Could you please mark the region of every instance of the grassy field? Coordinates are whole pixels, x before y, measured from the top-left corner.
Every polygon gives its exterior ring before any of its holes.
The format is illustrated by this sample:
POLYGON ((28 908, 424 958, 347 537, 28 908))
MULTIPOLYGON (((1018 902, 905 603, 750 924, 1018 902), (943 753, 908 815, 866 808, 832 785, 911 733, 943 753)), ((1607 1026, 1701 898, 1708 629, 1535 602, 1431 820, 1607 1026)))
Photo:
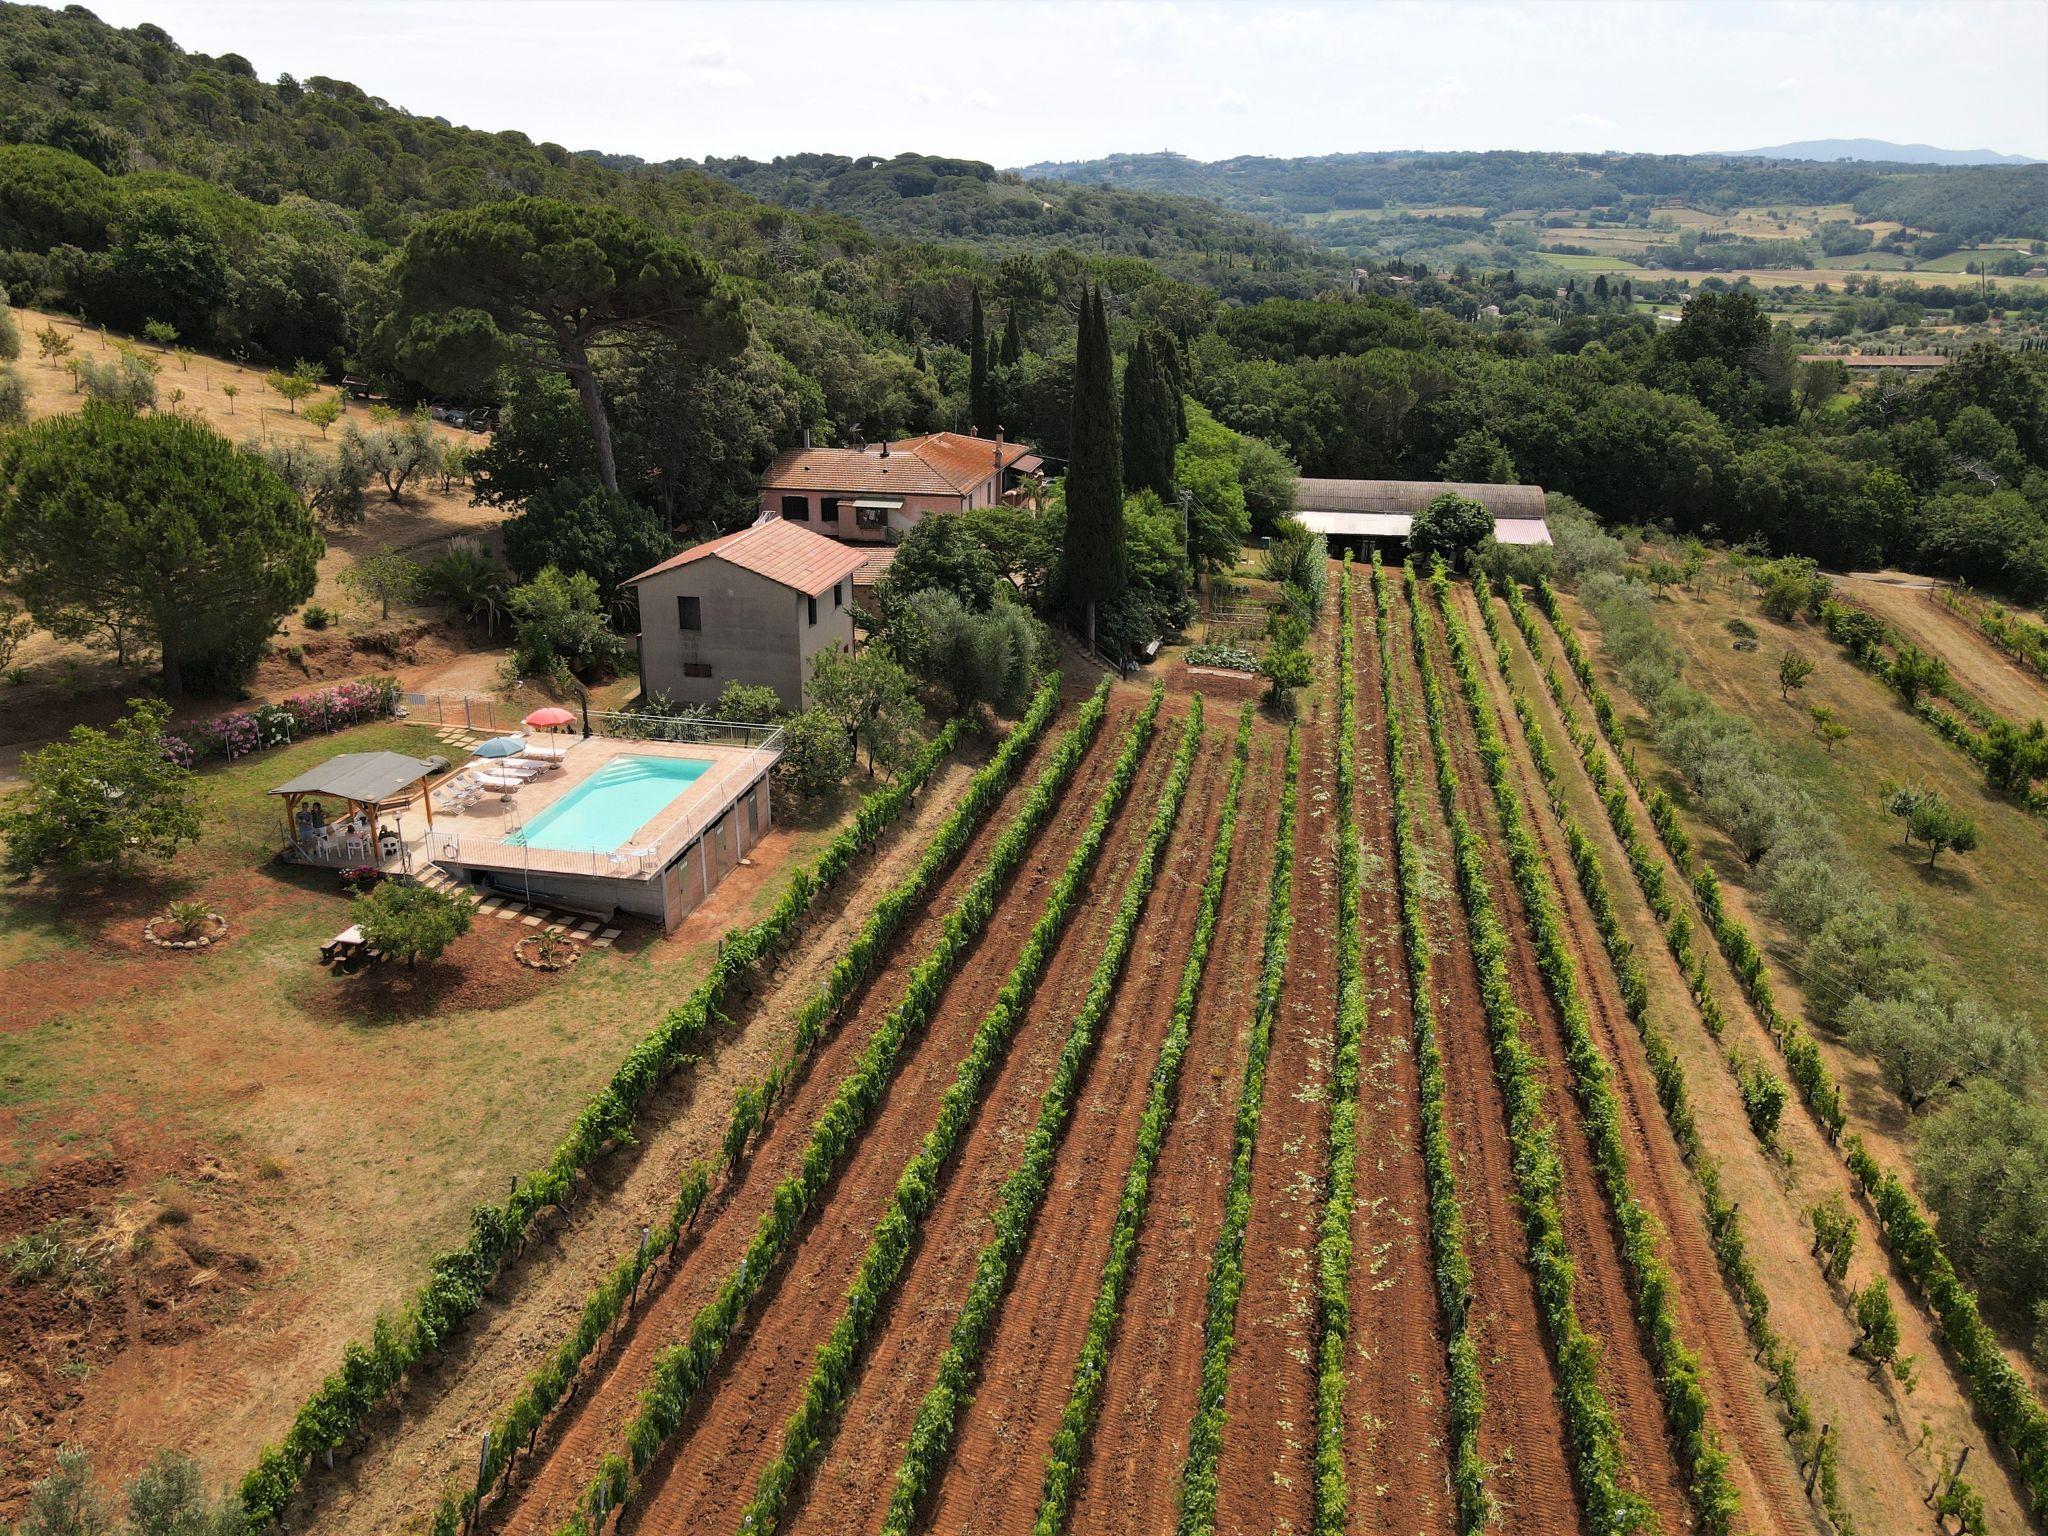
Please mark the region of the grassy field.
POLYGON ((34 1343, 12 1361, 22 1404, 47 1380, 74 1399, 38 1402, 35 1428, 0 1423, 0 1513, 59 1440, 188 1446, 233 1471, 379 1312, 411 1292, 428 1257, 460 1238, 468 1209, 540 1159, 624 1053, 705 971, 719 935, 766 909, 791 869, 835 828, 838 809, 776 829, 677 934, 664 940, 642 925, 561 975, 541 976, 510 957, 522 924, 483 920, 439 963, 338 978, 317 965, 317 946, 347 923, 347 897, 332 874, 274 863, 281 822, 268 788, 344 750, 436 751, 427 730, 391 722, 321 737, 202 773, 205 837, 170 868, 113 880, 104 891, 23 881, 0 885, 0 981, 11 1001, 0 1029, 0 1241, 53 1219, 107 1256, 106 1292, 92 1305, 34 1314, 40 1293, 0 1285, 0 1332, 34 1343), (201 897, 231 924, 226 942, 202 953, 166 953, 141 940, 142 922, 177 896, 201 897))
POLYGON ((1746 582, 1734 577, 1696 593, 1673 588, 1659 612, 1687 658, 1687 677, 1717 701, 1750 719, 1822 805, 1829 808, 1851 852, 1878 888, 1910 898, 1925 913, 1927 934, 1934 947, 1995 1006, 2048 1032, 2048 1012, 2038 980, 2048 960, 2048 919, 2041 902, 2039 872, 2048 868, 2048 823, 1988 789, 1978 768, 1897 703, 1889 689, 1853 664, 1814 625, 1771 621, 1759 612, 1746 582), (1984 845, 1966 858, 1946 857, 1930 870, 1924 852, 1902 847, 1898 822, 1880 804, 1880 785, 1888 781, 1937 789, 1978 821, 1984 845), (1788 650, 1805 655, 1817 668, 1808 686, 1790 703, 1780 697, 1777 661, 1788 650), (1831 755, 1814 736, 1808 711, 1816 703, 1832 707, 1852 736, 1831 755), (1761 631, 1757 650, 1737 651, 1727 625, 1739 618, 1761 631))

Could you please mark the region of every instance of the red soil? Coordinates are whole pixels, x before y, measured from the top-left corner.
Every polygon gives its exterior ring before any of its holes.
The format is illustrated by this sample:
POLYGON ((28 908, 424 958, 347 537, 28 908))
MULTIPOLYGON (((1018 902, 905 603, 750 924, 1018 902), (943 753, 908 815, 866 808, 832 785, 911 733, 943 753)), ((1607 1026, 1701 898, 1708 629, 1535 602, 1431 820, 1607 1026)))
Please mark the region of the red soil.
POLYGON ((1207 1267, 1219 1231, 1232 1154, 1235 1089, 1242 1077, 1277 835, 1284 741, 1275 730, 1256 733, 1241 802, 1241 816, 1217 928, 1182 1067, 1178 1104, 1155 1167, 1123 1312, 1106 1370, 1107 1386, 1086 1455, 1070 1528, 1075 1533, 1151 1536, 1172 1526, 1178 1480, 1199 1390, 1207 1267))
POLYGON ((1479 1434, 1481 1454, 1489 1469, 1487 1487, 1506 1530, 1546 1536, 1579 1528, 1564 1424, 1557 1403, 1559 1380, 1534 1293, 1524 1229, 1514 1195, 1513 1159, 1500 1092, 1495 1081, 1477 971, 1455 879, 1448 829, 1439 810, 1406 613, 1396 574, 1390 577, 1390 638, 1396 669, 1393 681, 1410 728, 1411 782, 1416 786, 1424 853, 1435 876, 1428 908, 1433 954, 1432 978, 1446 1078, 1446 1119, 1454 1150, 1474 1291, 1469 1324, 1483 1376, 1486 1403, 1479 1434))
MULTIPOLYGON (((762 1469, 780 1452, 786 1421, 799 1405, 819 1348, 843 1316, 847 1293, 905 1165, 915 1155, 984 1015, 1015 961, 1015 952, 992 964, 993 947, 985 943, 971 963, 981 990, 970 1003, 957 981, 930 1028, 911 1047, 876 1116, 834 1184, 826 1207, 804 1235, 747 1333, 736 1342, 673 1449, 649 1471, 641 1496, 626 1516, 623 1529, 657 1534, 736 1529, 762 1469)), ((971 1220, 973 1246, 987 1235, 978 1221, 1031 1125, 1073 1012, 1083 997, 1130 866, 1140 847, 1171 754, 1167 743, 1155 738, 1075 915, 994 1079, 986 1085, 961 1149, 942 1175, 944 1194, 926 1220, 920 1250, 930 1254, 935 1237, 971 1220)), ((1099 787, 1081 781, 1068 796, 1091 809, 1099 787)), ((1035 903, 1028 921, 1014 925, 1018 947, 1039 915, 1035 903)), ((898 1299, 927 1296, 929 1288, 898 1285, 898 1299)), ((950 1294, 962 1294, 974 1261, 970 1245, 960 1283, 950 1294)), ((1064 856, 1047 867, 1048 885, 1065 866, 1064 856)))
POLYGON ((1432 629, 1434 658, 1444 687, 1451 742, 1459 777, 1461 806, 1482 842, 1489 888, 1510 940, 1508 962, 1515 995, 1525 1015, 1525 1037, 1546 1075, 1545 1099, 1563 1172, 1559 1200, 1567 1244, 1578 1271, 1573 1297, 1582 1328, 1603 1342, 1600 1383, 1622 1437, 1624 1484, 1648 1499, 1667 1532, 1688 1529, 1691 1515, 1683 1478, 1665 1424, 1661 1396, 1636 1321, 1620 1242, 1588 1144, 1581 1109, 1573 1093, 1562 1024, 1539 968, 1528 916, 1513 880, 1467 708, 1459 690, 1440 624, 1432 629))
MULTIPOLYGON (((1636 1196, 1663 1229, 1659 1252, 1676 1277, 1673 1299, 1681 1336, 1700 1358, 1716 1430, 1727 1452, 1749 1529, 1759 1532, 1806 1533, 1813 1527, 1800 1513, 1806 1503, 1788 1447, 1763 1399, 1763 1377, 1753 1361, 1745 1330, 1712 1252, 1699 1199, 1662 1110, 1642 1040, 1627 1017, 1597 926, 1569 867, 1570 861, 1511 704, 1502 703, 1500 712, 1532 828, 1543 847, 1562 901, 1559 908, 1580 974, 1596 1039, 1614 1074, 1636 1196)), ((1526 690, 1559 759, 1568 753, 1565 735, 1539 682, 1526 690)), ((1483 648, 1483 670, 1498 701, 1505 701, 1495 657, 1483 648)), ((1471 624, 1478 623, 1475 598, 1463 589, 1458 590, 1471 624)), ((1661 963, 1661 948, 1641 950, 1650 964, 1661 963)), ((1582 828, 1605 843, 1602 823, 1582 828)), ((1560 773, 1577 771, 1560 760, 1560 773)))
MULTIPOLYGON (((1218 1478, 1218 1531, 1307 1531, 1312 1518, 1316 1383, 1314 1356, 1318 1306, 1315 1255, 1327 1158, 1329 1071, 1334 1044, 1337 979, 1335 869, 1338 831, 1334 787, 1335 703, 1320 686, 1303 730, 1292 897, 1292 927, 1282 999, 1274 1026, 1251 1184, 1251 1209, 1245 1237, 1243 1290, 1239 1299, 1218 1478)), ((1331 623, 1322 642, 1322 678, 1334 667, 1335 628, 1331 623)))
MULTIPOLYGON (((575 1400, 558 1414, 543 1441, 541 1458, 515 1485, 500 1525, 509 1530, 550 1530, 582 1493, 602 1456, 620 1449, 624 1424, 633 1416, 656 1355, 685 1334, 692 1316, 732 1272, 780 1183, 799 1160, 814 1121, 881 1022, 900 1000, 905 983, 954 904, 975 878, 989 844, 1007 823, 1036 773, 1028 767, 927 903, 925 912, 897 944, 889 960, 848 1004, 844 1022, 820 1045, 806 1072, 775 1113, 764 1136, 671 1264, 655 1277, 615 1357, 593 1363, 575 1400)), ((997 916, 962 965, 940 1014, 939 1025, 969 1008, 985 1008, 1087 820, 1093 798, 1081 787, 1105 775, 1130 712, 1114 704, 1060 807, 1010 886, 1008 911, 997 916)))
POLYGON ((1419 1087, 1413 1044, 1413 1013, 1401 919, 1391 788, 1386 781, 1384 680, 1367 609, 1369 594, 1361 575, 1354 616, 1358 740, 1352 745, 1362 862, 1361 941, 1368 1014, 1361 1049, 1356 1198, 1352 1226, 1350 1372, 1345 1431, 1347 1474, 1353 1514, 1361 1529, 1407 1535, 1453 1530, 1456 1512, 1450 1493, 1444 1343, 1430 1246, 1427 1184, 1420 1146, 1419 1087))
MULTIPOLYGON (((1211 738, 1185 802, 1116 999, 1099 1028, 1098 1041, 1032 1237, 983 1358, 979 1392, 962 1417, 952 1465, 930 1510, 929 1529, 952 1533, 1030 1533, 1040 1500, 1047 1455, 1068 1397, 1135 1146, 1153 1067, 1167 1030, 1201 900, 1227 771, 1228 743, 1211 738)), ((834 1512, 812 1526, 835 1532, 857 1528, 846 1507, 830 1497, 813 1501, 813 1510, 834 1512)), ((889 1443, 897 1455, 916 1411, 913 1401, 896 1417, 889 1443)), ((873 1469, 854 1465, 848 1483, 873 1477, 873 1469)), ((977 1214, 973 1233, 985 1238, 987 1223, 977 1214)))

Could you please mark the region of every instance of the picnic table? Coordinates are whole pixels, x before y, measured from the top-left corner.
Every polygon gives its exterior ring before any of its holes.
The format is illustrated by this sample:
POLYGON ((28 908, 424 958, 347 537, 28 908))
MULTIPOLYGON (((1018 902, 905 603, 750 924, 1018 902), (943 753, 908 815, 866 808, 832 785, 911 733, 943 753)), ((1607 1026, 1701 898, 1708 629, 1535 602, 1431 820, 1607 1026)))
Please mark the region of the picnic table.
POLYGON ((365 949, 365 940, 359 925, 350 925, 323 945, 320 952, 321 963, 326 964, 354 959, 365 949))

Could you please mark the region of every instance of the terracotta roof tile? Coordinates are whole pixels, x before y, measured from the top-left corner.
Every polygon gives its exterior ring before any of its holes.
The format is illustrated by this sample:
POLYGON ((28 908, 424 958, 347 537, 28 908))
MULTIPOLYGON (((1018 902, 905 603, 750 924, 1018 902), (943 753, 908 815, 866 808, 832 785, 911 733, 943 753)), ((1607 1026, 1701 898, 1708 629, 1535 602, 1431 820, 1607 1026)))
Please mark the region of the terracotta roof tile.
POLYGON ((759 523, 746 529, 701 543, 629 579, 628 584, 713 556, 807 595, 817 596, 861 567, 867 557, 865 550, 817 534, 794 523, 777 520, 759 523))
MULTIPOLYGON (((763 490, 817 491, 822 493, 968 495, 995 471, 996 441, 957 433, 935 433, 891 443, 886 459, 876 446, 868 449, 828 448, 792 449, 778 456, 764 473, 761 482, 763 490)), ((1028 444, 1007 442, 1000 444, 1005 469, 1034 453, 1028 444)))

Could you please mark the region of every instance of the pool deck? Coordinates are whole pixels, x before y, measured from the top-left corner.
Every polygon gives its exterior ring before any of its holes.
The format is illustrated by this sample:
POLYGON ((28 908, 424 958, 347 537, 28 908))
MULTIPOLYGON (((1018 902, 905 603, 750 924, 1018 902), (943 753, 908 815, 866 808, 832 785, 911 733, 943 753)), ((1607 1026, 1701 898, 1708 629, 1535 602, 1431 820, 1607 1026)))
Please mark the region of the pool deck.
POLYGON ((583 739, 561 738, 569 750, 561 766, 536 778, 504 798, 490 790, 466 812, 443 808, 453 776, 435 789, 435 827, 425 852, 443 864, 478 870, 566 874, 649 881, 723 813, 743 791, 771 767, 779 754, 771 750, 713 743, 674 743, 595 736, 583 739), (614 851, 598 852, 532 848, 506 840, 618 757, 654 757, 695 760, 712 765, 614 851))

